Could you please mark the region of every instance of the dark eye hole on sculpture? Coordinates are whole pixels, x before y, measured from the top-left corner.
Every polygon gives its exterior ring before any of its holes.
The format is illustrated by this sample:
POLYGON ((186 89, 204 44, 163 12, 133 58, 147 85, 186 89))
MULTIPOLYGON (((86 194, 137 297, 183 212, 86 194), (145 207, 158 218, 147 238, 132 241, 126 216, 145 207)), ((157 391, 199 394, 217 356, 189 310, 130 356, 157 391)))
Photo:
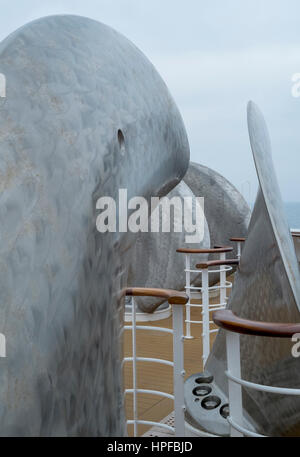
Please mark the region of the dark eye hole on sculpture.
POLYGON ((125 152, 125 140, 124 135, 122 131, 122 130, 119 129, 117 134, 119 146, 121 153, 122 154, 126 153, 125 152))
POLYGON ((201 405, 204 409, 209 410, 215 409, 216 408, 221 404, 221 400, 219 397, 215 396, 208 396, 202 400, 201 405))

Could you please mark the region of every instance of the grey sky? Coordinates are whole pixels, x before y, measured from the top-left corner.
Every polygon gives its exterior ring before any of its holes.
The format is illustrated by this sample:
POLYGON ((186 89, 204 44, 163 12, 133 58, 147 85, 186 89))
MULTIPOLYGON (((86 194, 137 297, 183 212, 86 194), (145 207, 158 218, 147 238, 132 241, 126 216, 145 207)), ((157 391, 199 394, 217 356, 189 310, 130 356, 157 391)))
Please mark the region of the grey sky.
POLYGON ((300 73, 300 0, 95 0, 0 0, 0 39, 32 19, 51 14, 69 13, 91 17, 113 27, 131 39, 147 56, 161 73, 178 105, 185 122, 191 147, 191 159, 217 170, 243 191, 247 200, 255 198, 257 183, 247 132, 246 119, 246 105, 249 98, 258 103, 265 115, 270 130, 273 147, 273 156, 284 201, 300 201, 300 181, 299 177, 300 151, 300 98, 293 98, 291 94, 291 78, 294 73, 300 73))

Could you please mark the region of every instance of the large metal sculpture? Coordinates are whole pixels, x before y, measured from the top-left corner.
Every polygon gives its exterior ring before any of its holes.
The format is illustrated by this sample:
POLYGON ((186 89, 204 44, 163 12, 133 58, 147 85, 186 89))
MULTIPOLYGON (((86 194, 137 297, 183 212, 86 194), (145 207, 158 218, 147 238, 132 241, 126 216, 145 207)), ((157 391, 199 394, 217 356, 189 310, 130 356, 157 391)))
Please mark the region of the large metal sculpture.
MULTIPOLYGON (((227 179, 215 171, 198 163, 190 162, 188 170, 184 178, 184 180, 195 195, 204 197, 204 210, 207 221, 210 234, 211 246, 220 245, 229 245, 231 237, 246 237, 251 214, 250 208, 241 194, 227 179)), ((219 280, 219 274, 210 274, 210 283, 212 284, 219 280)), ((235 245, 232 257, 237 254, 235 245)))
MULTIPOLYGON (((167 196, 170 203, 174 197, 180 199, 184 208, 184 198, 191 199, 193 203, 178 215, 173 211, 174 217, 171 218, 171 231, 167 233, 160 232, 156 233, 139 233, 133 252, 131 264, 129 269, 128 286, 141 286, 162 288, 167 286, 174 289, 181 290, 185 287, 185 259, 183 255, 179 255, 175 250, 179 247, 184 247, 198 249, 210 247, 210 236, 206 220, 201 205, 197 210, 203 214, 202 226, 195 229, 199 232, 199 241, 197 244, 193 243, 186 243, 186 237, 189 233, 184 230, 183 216, 186 215, 188 209, 190 218, 195 225, 196 218, 195 215, 197 202, 195 196, 187 185, 183 181, 179 184, 167 196), (183 230, 175 233, 174 228, 176 225, 176 217, 181 217, 183 230)), ((163 301, 163 299, 159 299, 140 297, 135 297, 135 301, 143 312, 153 312, 163 301)), ((199 259, 204 261, 207 260, 207 254, 196 255, 192 257, 192 264, 196 264, 199 259)), ((199 278, 200 274, 191 274, 191 281, 192 284, 199 278)), ((160 211, 160 224, 162 220, 162 211, 160 211)))
MULTIPOLYGON (((234 286, 228 305, 239 316, 249 319, 276 322, 300 322, 300 278, 297 260, 290 232, 286 221, 278 185, 272 161, 270 141, 264 119, 256 106, 251 102, 248 107, 248 125, 251 145, 260 185, 248 232, 234 286)), ((242 335, 241 342, 242 377, 252 382, 283 387, 300 388, 299 361, 291 356, 292 342, 277 338, 250 337, 242 335)), ((300 416, 300 399, 296 397, 282 396, 245 389, 243 397, 244 408, 248 419, 259 433, 271 435, 299 434, 300 416)), ((214 378, 212 385, 221 391, 223 395, 227 396, 227 381, 225 375, 225 346, 224 331, 220 330, 205 368, 214 378)), ((203 428, 208 426, 203 414, 200 421, 203 428)), ((212 432, 215 426, 210 423, 209 427, 212 432)))
POLYGON ((0 331, 6 335, 7 357, 0 362, 0 434, 17 436, 96 435, 116 436, 124 433, 120 356, 121 320, 118 293, 126 280, 133 235, 128 233, 99 233, 96 228, 97 209, 96 204, 99 197, 108 196, 118 200, 118 190, 126 187, 129 199, 133 196, 163 196, 179 183, 187 168, 189 157, 188 141, 181 117, 164 83, 152 65, 132 43, 109 27, 89 19, 73 16, 54 16, 38 20, 23 27, 4 40, 0 46, 0 68, 7 80, 7 97, 0 109, 0 147, 1 181, 0 208, 1 251, 0 266, 0 331))
MULTIPOLYGON (((220 174, 209 168, 196 163, 190 162, 188 170, 183 181, 167 196, 170 198, 178 196, 183 199, 185 196, 204 197, 205 228, 203 241, 197 245, 187 245, 184 240, 186 233, 145 233, 138 236, 132 259, 128 281, 129 285, 145 285, 159 287, 167 285, 178 290, 184 289, 185 281, 185 260, 183 255, 175 252, 180 247, 204 249, 220 244, 228 244, 231 237, 236 236, 244 237, 246 235, 251 213, 246 201, 234 186, 220 174)), ((135 298, 140 309, 145 312, 153 312, 162 301, 146 298, 135 298)), ((207 254, 199 254, 191 257, 191 266, 206 259, 207 254)), ((191 284, 201 286, 201 275, 191 274, 191 284)), ((219 281, 219 274, 210 274, 210 283, 213 284, 219 281)))

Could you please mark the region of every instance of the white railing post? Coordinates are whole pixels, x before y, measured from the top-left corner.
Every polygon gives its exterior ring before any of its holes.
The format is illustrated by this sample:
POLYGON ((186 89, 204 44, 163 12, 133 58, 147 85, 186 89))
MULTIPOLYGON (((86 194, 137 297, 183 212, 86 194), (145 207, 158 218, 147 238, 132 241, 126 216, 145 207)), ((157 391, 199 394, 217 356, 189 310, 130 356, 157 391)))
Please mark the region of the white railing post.
POLYGON ((132 359, 133 387, 133 409, 134 431, 134 437, 138 437, 138 415, 137 392, 137 371, 136 348, 136 304, 134 298, 132 298, 132 357, 133 361, 132 359))
POLYGON ((183 318, 183 310, 182 305, 172 305, 173 311, 173 364, 174 362, 173 371, 174 399, 175 434, 175 436, 181 437, 185 437, 185 415, 184 392, 184 378, 185 374, 184 369, 184 341, 183 318))
MULTIPOLYGON (((220 268, 220 305, 225 307, 226 303, 227 296, 226 291, 226 272, 224 266, 221 265, 220 268)), ((221 253, 220 256, 220 260, 225 261, 226 259, 226 253, 221 253)))
POLYGON ((0 73, 0 98, 6 98, 6 78, 4 74, 2 73, 0 73))
POLYGON ((203 352, 203 357, 202 355, 203 363, 203 369, 209 355, 210 349, 210 340, 209 307, 209 281, 208 277, 209 273, 207 268, 203 268, 202 273, 202 330, 203 352))
MULTIPOLYGON (((240 351, 240 335, 226 330, 226 340, 227 362, 227 368, 229 373, 237 378, 241 379, 240 351)), ((230 417, 234 422, 243 426, 242 391, 241 385, 234 382, 230 379, 228 379, 229 401, 229 407, 230 417)), ((231 436, 235 437, 239 437, 243 436, 243 434, 231 426, 231 436)))
POLYGON ((190 319, 191 321, 190 303, 190 299, 191 295, 190 290, 190 254, 185 254, 186 274, 186 294, 188 295, 189 299, 186 305, 186 336, 184 336, 188 339, 192 339, 193 337, 191 334, 191 326, 190 319))
POLYGON ((241 254, 241 243, 239 240, 237 243, 237 259, 240 260, 241 254))

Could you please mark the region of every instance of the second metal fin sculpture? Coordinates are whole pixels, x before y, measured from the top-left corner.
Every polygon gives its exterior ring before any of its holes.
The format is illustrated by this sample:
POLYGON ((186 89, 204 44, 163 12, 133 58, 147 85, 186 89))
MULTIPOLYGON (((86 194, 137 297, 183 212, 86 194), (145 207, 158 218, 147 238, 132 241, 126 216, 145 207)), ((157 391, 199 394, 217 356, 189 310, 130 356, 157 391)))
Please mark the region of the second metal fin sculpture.
MULTIPOLYGON (((300 281, 299 270, 291 235, 286 221, 279 188, 273 166, 269 136, 263 116, 256 105, 250 101, 248 108, 248 126, 251 146, 259 180, 260 186, 249 226, 248 236, 242 254, 239 270, 236 274, 234 287, 228 305, 239 316, 255 320, 278 322, 300 322, 300 281)), ((275 386, 300 388, 299 360, 292 357, 291 350, 292 342, 288 340, 248 336, 242 335, 241 342, 242 377, 253 382, 275 386)), ((243 404, 246 414, 258 432, 267 435, 280 436, 288 434, 298 435, 300 431, 300 399, 296 397, 282 396, 245 389, 243 395, 243 404)), ((225 339, 222 329, 217 337, 205 368, 214 376, 214 383, 227 395, 225 339)))

